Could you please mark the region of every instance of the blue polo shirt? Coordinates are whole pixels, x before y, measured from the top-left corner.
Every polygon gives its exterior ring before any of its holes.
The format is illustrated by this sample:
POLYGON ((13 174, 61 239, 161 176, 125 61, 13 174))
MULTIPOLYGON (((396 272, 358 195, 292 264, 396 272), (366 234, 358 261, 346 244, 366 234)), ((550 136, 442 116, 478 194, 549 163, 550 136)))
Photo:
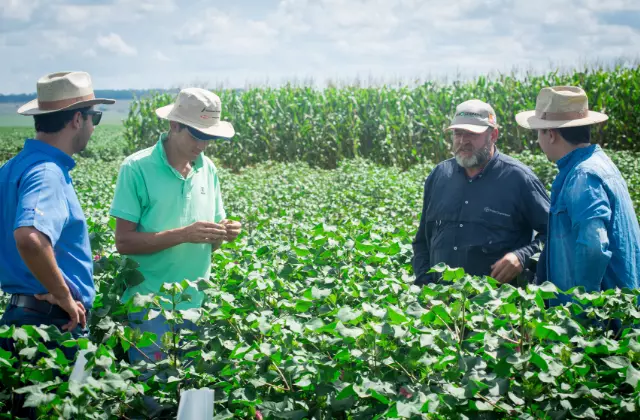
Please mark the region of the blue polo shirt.
POLYGON ((86 220, 75 191, 69 172, 75 165, 75 161, 63 151, 38 140, 28 139, 25 143, 23 150, 0 168, 0 251, 0 286, 5 293, 30 295, 47 293, 46 289, 32 274, 19 255, 14 238, 14 230, 20 227, 33 227, 48 237, 53 247, 56 260, 66 283, 75 299, 81 301, 86 308, 91 308, 95 297, 95 289, 93 279, 93 264, 86 220))

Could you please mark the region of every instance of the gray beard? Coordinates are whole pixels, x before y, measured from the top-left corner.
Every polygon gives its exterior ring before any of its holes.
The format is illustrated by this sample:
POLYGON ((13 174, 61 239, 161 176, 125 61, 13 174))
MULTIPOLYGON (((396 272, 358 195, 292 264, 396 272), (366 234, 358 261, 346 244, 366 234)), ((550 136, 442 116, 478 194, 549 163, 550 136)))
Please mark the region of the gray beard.
POLYGON ((480 149, 470 157, 466 158, 462 157, 458 154, 455 155, 456 162, 463 168, 475 168, 480 167, 484 165, 489 161, 490 157, 491 144, 489 144, 484 147, 480 149))

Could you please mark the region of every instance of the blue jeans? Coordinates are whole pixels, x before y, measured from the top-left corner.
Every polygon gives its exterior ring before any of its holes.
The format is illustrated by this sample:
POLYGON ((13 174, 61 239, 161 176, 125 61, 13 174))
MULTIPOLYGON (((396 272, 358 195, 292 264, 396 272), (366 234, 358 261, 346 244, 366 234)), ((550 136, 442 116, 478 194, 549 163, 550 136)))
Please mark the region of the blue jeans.
MULTIPOLYGON (((0 326, 6 326, 13 325, 17 327, 28 325, 38 326, 43 325, 56 325, 62 332, 62 326, 68 323, 69 319, 57 318, 53 318, 49 315, 40 313, 30 309, 8 305, 0 320, 0 326)), ((14 394, 12 404, 12 413, 17 416, 31 419, 35 419, 38 411, 34 408, 22 408, 25 398, 25 394, 14 394)), ((74 361, 78 350, 77 347, 68 348, 60 345, 54 341, 50 341, 43 344, 49 349, 59 348, 68 360, 74 361)), ((0 338, 0 348, 10 352, 17 356, 14 340, 10 338, 0 338)), ((88 336, 88 330, 78 326, 70 332, 74 339, 88 336)), ((35 364, 42 355, 37 353, 35 358, 30 361, 35 364)), ((57 371, 53 376, 58 376, 57 371)), ((64 382, 68 378, 63 378, 64 382)), ((30 384, 24 383, 25 386, 30 384)))
MULTIPOLYGON (((49 315, 40 313, 30 309, 8 305, 0 320, 0 325, 13 325, 17 327, 28 325, 38 326, 43 325, 54 325, 64 333, 67 331, 62 331, 62 326, 68 323, 70 319, 57 318, 53 318, 49 315)), ((59 347, 69 361, 73 361, 77 352, 77 348, 73 347, 69 348, 60 346, 55 342, 49 342, 44 345, 51 349, 59 347)), ((78 325, 74 330, 70 331, 71 335, 75 339, 88 336, 88 330, 78 325)), ((14 343, 12 339, 6 338, 0 338, 0 347, 5 350, 14 352, 14 343)))
MULTIPOLYGON (((140 348, 141 352, 132 347, 128 350, 129 361, 131 365, 143 360, 150 363, 160 361, 166 359, 167 355, 162 350, 162 336, 166 333, 171 331, 171 326, 166 323, 166 319, 161 315, 151 320, 143 320, 147 311, 142 311, 128 314, 129 324, 132 329, 137 330, 141 333, 148 332, 156 334, 156 339, 152 345, 140 348)), ((199 328, 192 321, 186 321, 176 326, 177 333, 182 329, 188 329, 192 331, 198 331, 199 328)))

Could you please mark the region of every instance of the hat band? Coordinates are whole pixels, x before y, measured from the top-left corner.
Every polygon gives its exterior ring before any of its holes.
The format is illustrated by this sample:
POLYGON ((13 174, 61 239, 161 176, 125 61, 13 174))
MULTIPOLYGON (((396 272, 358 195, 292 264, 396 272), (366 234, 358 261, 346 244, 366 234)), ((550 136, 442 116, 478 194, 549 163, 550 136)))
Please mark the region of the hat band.
POLYGON ((539 117, 541 120, 554 121, 564 121, 580 119, 586 118, 588 115, 588 109, 583 109, 579 111, 555 112, 542 112, 539 117))
POLYGON ((93 93, 79 97, 70 98, 61 100, 49 101, 42 101, 38 100, 38 106, 40 110, 47 111, 59 110, 67 107, 72 105, 76 103, 87 101, 95 99, 94 93, 93 93))

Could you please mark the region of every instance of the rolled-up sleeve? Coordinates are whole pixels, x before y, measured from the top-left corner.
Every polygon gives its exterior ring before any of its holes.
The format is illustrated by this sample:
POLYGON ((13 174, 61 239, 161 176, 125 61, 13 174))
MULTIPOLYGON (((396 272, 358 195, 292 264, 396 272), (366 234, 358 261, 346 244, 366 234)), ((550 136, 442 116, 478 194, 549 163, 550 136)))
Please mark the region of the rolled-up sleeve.
POLYGON ((577 238, 575 246, 572 273, 573 279, 580 279, 587 291, 597 291, 601 289, 602 280, 611 257, 612 253, 609 249, 608 227, 612 214, 609 198, 600 178, 588 172, 579 172, 568 181, 566 187, 570 197, 567 201, 567 209, 573 230, 577 238))
POLYGON ((23 227, 33 227, 48 237, 51 244, 55 247, 69 218, 69 209, 65 191, 66 182, 63 173, 56 165, 47 163, 35 166, 26 172, 21 179, 18 191, 18 199, 14 226, 14 230, 23 227))

